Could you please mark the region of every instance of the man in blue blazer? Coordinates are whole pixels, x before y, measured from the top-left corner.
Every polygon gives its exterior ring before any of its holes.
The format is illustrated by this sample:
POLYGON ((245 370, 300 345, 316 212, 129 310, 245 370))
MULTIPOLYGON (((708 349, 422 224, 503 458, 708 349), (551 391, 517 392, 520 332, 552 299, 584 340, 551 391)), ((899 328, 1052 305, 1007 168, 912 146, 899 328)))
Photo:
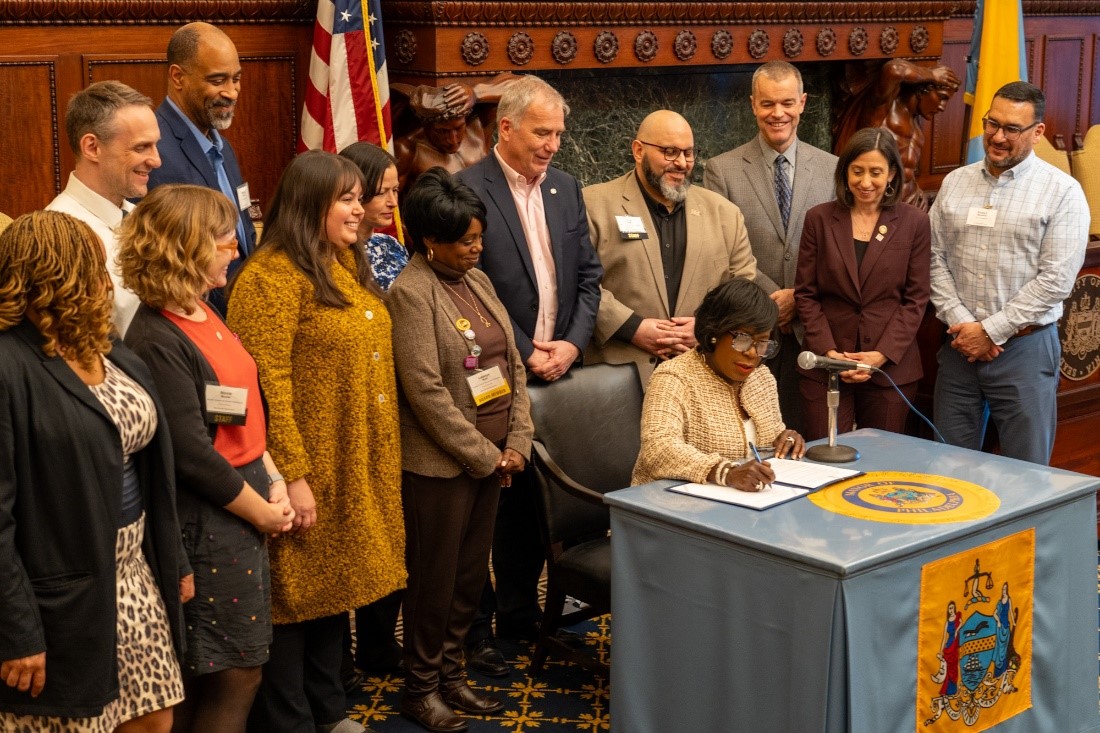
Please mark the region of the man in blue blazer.
MULTIPOLYGON (((231 276, 256 246, 256 231, 248 212, 251 200, 248 184, 244 181, 232 145, 217 131, 227 129, 231 124, 240 87, 241 66, 235 46, 225 33, 210 24, 195 22, 183 26, 173 34, 167 50, 168 72, 168 95, 155 112, 161 136, 158 146, 162 165, 149 178, 149 190, 167 183, 185 183, 199 185, 222 191, 240 211, 237 234, 240 257, 229 264, 231 276)), ((219 289, 210 293, 211 304, 225 315, 225 294, 219 289)))
MULTIPOLYGON (((561 378, 579 357, 592 336, 599 304, 602 269, 589 237, 587 215, 578 180, 549 166, 558 149, 569 109, 562 96, 545 81, 526 75, 503 92, 498 108, 498 142, 491 153, 478 163, 457 174, 486 203, 487 221, 481 264, 509 313, 517 346, 530 374, 549 382, 561 378)), ((537 603, 537 582, 544 562, 536 516, 534 484, 523 476, 501 495, 493 548, 496 594, 497 630, 501 635, 531 638, 540 614, 537 603)), ((486 599, 467 639, 467 662, 483 673, 506 675, 509 669, 493 643, 490 620, 494 604, 491 588, 487 588, 486 599)))

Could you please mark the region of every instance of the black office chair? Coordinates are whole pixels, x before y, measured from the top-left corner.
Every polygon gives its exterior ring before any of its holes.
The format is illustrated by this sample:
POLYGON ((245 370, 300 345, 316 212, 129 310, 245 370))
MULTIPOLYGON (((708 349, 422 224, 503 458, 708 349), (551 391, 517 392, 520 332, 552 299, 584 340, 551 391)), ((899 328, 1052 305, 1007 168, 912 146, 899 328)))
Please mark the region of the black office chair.
POLYGON ((540 520, 547 563, 547 590, 545 610, 530 670, 534 676, 541 671, 549 650, 599 673, 607 673, 607 665, 556 636, 561 627, 610 612, 611 565, 608 509, 603 502, 603 493, 628 487, 640 444, 640 421, 643 393, 636 366, 600 364, 571 369, 563 378, 553 383, 534 382, 528 385, 535 436, 532 454, 539 497, 540 520), (584 608, 562 615, 567 594, 588 605, 584 608))

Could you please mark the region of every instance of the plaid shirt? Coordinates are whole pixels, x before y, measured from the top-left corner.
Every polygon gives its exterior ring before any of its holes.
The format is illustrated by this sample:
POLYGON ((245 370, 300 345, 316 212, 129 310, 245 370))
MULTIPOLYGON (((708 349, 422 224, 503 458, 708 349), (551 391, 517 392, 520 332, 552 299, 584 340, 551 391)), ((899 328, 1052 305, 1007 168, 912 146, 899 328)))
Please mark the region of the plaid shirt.
POLYGON ((1089 209, 1081 187, 1074 179, 1032 155, 996 178, 987 171, 984 161, 953 170, 944 180, 931 211, 931 298, 939 319, 949 325, 979 320, 994 343, 1003 344, 1024 326, 1054 323, 1062 316, 1062 302, 1070 293, 1085 256, 1090 218, 1089 209), (966 224, 971 209, 988 206, 997 212, 992 228, 966 224))

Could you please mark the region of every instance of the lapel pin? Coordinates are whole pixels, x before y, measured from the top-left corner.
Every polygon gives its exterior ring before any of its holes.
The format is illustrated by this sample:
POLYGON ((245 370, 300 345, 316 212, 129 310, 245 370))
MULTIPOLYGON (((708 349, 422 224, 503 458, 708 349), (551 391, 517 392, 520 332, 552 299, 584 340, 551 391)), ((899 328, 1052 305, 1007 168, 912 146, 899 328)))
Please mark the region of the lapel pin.
POLYGON ((700 210, 694 208, 690 210, 690 214, 694 216, 700 216, 700 210))
POLYGON ((886 234, 888 230, 887 226, 883 224, 879 226, 879 233, 884 235, 885 234, 886 234))
POLYGON ((550 191, 551 195, 556 195, 557 191, 556 188, 551 188, 550 191))

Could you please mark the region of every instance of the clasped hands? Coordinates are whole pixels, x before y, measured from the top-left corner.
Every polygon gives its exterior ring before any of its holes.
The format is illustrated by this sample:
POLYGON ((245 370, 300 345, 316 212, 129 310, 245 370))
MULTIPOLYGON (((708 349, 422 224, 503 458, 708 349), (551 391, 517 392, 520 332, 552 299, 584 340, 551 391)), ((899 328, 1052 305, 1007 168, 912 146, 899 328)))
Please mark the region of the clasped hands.
POLYGON ((570 342, 562 340, 550 341, 531 340, 534 348, 526 363, 527 368, 535 375, 545 381, 554 381, 564 375, 580 354, 579 348, 570 342))
POLYGON ((982 361, 986 362, 991 361, 1004 351, 1003 347, 995 344, 989 336, 980 322, 966 322, 951 326, 947 329, 947 333, 954 338, 950 343, 951 347, 966 357, 969 362, 982 361))
MULTIPOLYGON (((879 368, 886 363, 887 359, 880 351, 853 352, 842 352, 835 350, 828 350, 825 355, 831 358, 858 362, 879 368)), ((872 372, 857 370, 847 370, 838 373, 841 380, 847 383, 856 384, 870 380, 872 372)))
POLYGON ((669 359, 694 348, 697 344, 694 333, 695 317, 681 317, 675 316, 669 319, 644 318, 631 340, 634 345, 661 359, 669 359))
POLYGON ((502 451, 494 471, 500 480, 500 487, 505 488, 511 487, 512 482, 512 475, 520 472, 524 469, 526 462, 522 455, 510 448, 507 448, 502 451))

